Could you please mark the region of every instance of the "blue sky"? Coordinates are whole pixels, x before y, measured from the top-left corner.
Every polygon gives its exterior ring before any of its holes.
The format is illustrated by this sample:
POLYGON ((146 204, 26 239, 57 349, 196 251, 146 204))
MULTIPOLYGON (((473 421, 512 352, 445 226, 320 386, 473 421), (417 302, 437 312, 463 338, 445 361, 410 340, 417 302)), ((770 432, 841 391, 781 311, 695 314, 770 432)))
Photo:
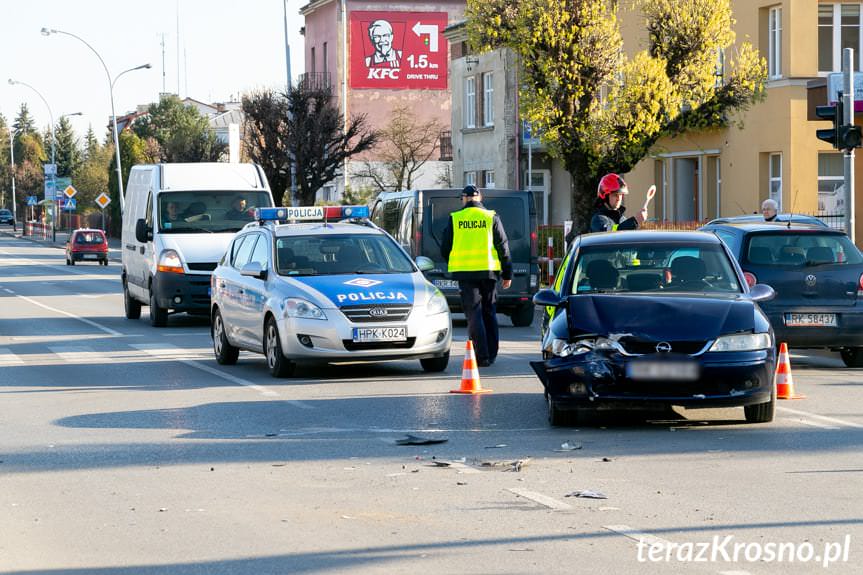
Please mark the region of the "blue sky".
MULTIPOLYGON (((40 129, 49 125, 48 109, 31 89, 6 83, 9 78, 32 85, 47 101, 56 120, 63 114, 82 112, 83 116, 69 118, 80 138, 91 124, 99 139, 104 135, 110 114, 108 79, 97 57, 80 41, 65 35, 42 36, 41 27, 63 30, 82 37, 102 56, 112 76, 140 64, 150 63, 153 68, 126 73, 115 85, 114 98, 117 115, 133 110, 136 105, 156 101, 163 87, 162 33, 165 37, 165 89, 177 94, 179 54, 179 94, 207 102, 224 101, 258 88, 284 88, 286 76, 283 0, 144 0, 20 0, 3 4, 6 11, 0 45, 0 111, 11 125, 22 102, 26 102, 40 129), (179 51, 177 39, 178 6, 179 10, 179 51)), ((303 72, 303 37, 298 33, 304 19, 297 13, 307 0, 286 0, 293 78, 303 72)))

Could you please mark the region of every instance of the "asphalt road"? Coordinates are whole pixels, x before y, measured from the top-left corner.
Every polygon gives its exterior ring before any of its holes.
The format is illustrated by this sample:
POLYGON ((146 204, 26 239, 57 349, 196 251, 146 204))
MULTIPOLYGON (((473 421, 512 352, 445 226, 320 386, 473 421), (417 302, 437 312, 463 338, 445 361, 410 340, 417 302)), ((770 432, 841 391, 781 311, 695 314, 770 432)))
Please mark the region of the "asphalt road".
POLYGON ((221 367, 213 359, 207 322, 184 315, 171 316, 167 329, 150 328, 145 308, 139 321, 124 320, 118 264, 64 266, 61 250, 0 234, 0 573, 148 575, 330 573, 723 573, 727 574, 860 573, 863 562, 863 372, 844 368, 836 353, 792 353, 793 378, 805 400, 781 402, 774 424, 746 425, 741 409, 664 412, 649 419, 613 414, 578 428, 557 429, 547 426, 541 389, 527 362, 538 357, 537 328, 514 328, 502 317, 502 350, 496 365, 481 370, 482 385, 494 391, 481 397, 448 394, 459 385, 465 337, 464 321, 457 318, 452 362, 445 374, 424 374, 417 361, 301 368, 292 380, 269 378, 263 356, 242 353, 237 366, 221 367), (394 442, 408 434, 449 440, 438 445, 400 446, 394 442), (600 491, 607 500, 567 496, 578 490, 600 491), (783 560, 767 560, 782 544, 783 560), (651 558, 649 543, 666 544, 651 558))

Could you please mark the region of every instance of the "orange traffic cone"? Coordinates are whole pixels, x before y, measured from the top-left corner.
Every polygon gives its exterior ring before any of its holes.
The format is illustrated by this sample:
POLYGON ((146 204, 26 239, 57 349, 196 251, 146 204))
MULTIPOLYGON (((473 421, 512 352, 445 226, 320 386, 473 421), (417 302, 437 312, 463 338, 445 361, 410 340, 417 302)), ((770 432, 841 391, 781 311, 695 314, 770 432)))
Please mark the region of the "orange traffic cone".
POLYGON ((780 350, 775 375, 776 395, 778 399, 804 399, 805 395, 799 395, 795 393, 787 343, 780 343, 780 350))
POLYGON ((483 389, 481 385, 476 358, 473 347, 472 340, 467 339, 465 354, 463 364, 463 370, 461 384, 461 388, 457 390, 451 390, 451 393, 471 394, 475 394, 491 392, 491 389, 483 389))

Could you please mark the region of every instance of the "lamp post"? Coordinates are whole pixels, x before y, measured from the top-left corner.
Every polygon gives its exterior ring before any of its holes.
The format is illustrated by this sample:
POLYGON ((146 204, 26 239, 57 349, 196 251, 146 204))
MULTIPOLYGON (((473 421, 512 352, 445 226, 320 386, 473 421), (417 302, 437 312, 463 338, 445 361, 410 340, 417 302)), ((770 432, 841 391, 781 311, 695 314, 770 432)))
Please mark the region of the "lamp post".
MULTIPOLYGON (((45 105, 49 114, 51 134, 51 162, 54 171, 50 176, 53 183, 56 177, 56 143, 53 113, 49 104, 42 94, 34 87, 24 82, 14 80, 10 78, 7 82, 11 85, 21 85, 30 89, 38 95, 45 105)), ((56 220, 59 214, 55 213, 52 218, 52 241, 56 241, 56 220)), ((51 198, 56 208, 57 206, 56 190, 55 190, 53 184, 51 188, 55 197, 51 198)), ((60 211, 55 208, 55 212, 60 211)))
MULTIPOLYGON (((10 125, 8 128, 10 139, 10 156, 11 178, 12 203, 13 219, 13 233, 17 228, 17 220, 15 174, 14 147, 13 134, 13 130, 10 125)), ((23 227, 22 229, 22 235, 24 234, 23 227)))
POLYGON ((115 152, 116 169, 118 184, 121 215, 124 211, 125 206, 124 197, 124 190, 122 178, 121 162, 118 133, 113 93, 114 84, 121 75, 134 70, 152 68, 149 63, 125 70, 112 79, 108 68, 100 54, 87 42, 80 37, 72 33, 56 29, 51 29, 44 27, 40 30, 42 35, 47 36, 54 34, 61 34, 69 36, 76 39, 85 45, 96 55, 103 67, 109 84, 109 91, 111 107, 111 119, 115 152))

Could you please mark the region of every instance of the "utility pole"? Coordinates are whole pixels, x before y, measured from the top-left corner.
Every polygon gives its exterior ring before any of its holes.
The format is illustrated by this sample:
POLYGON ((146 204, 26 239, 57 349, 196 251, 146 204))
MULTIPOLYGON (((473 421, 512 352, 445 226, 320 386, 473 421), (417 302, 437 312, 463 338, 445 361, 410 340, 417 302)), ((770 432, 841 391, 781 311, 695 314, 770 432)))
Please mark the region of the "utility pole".
MULTIPOLYGON (((293 89, 291 66, 291 57, 289 39, 289 32, 287 10, 287 0, 282 0, 284 13, 284 26, 286 59, 286 70, 287 74, 286 83, 287 90, 286 95, 290 100, 290 94, 293 89)), ((299 206, 297 194, 296 169, 296 162, 294 153, 291 151, 290 156, 291 163, 290 167, 291 175, 291 190, 290 194, 292 206, 299 206)), ((293 119, 289 107, 288 111, 289 117, 289 121, 293 119)))
MULTIPOLYGON (((846 147, 843 154, 844 164, 845 216, 844 221, 846 233, 854 244, 855 242, 855 219, 854 215, 855 205, 854 189, 855 185, 855 178, 854 165, 855 151, 853 147, 846 147)), ((853 69, 854 53, 853 48, 844 48, 842 64, 843 72, 843 92, 842 96, 843 114, 842 123, 846 126, 854 126, 854 73, 853 69)))

